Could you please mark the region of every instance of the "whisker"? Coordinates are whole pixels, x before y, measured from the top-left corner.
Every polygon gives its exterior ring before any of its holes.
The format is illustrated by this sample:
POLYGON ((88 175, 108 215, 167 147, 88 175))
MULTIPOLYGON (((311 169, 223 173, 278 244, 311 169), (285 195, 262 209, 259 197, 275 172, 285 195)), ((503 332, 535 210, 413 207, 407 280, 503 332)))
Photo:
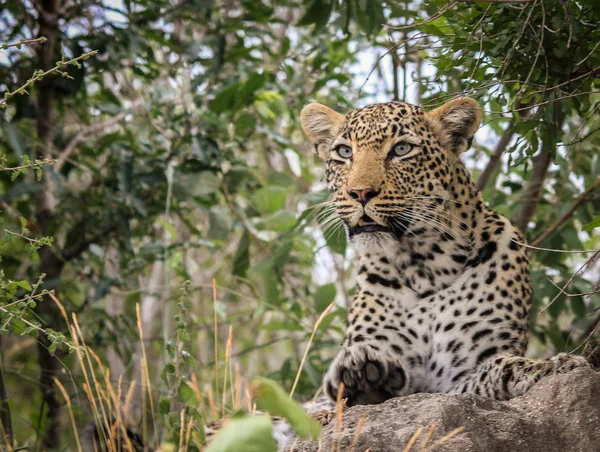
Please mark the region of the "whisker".
MULTIPOLYGON (((427 215, 435 215, 439 216, 451 223, 464 230, 472 230, 472 228, 468 225, 466 221, 455 216, 446 210, 437 211, 426 209, 421 206, 413 205, 408 209, 412 211, 417 211, 423 213, 427 215)), ((388 209, 389 212, 399 213, 404 212, 408 212, 406 208, 400 210, 392 209, 388 209)), ((426 217, 429 219, 434 220, 433 218, 426 217)))
MULTIPOLYGON (((390 222, 396 227, 401 228, 404 232, 408 234, 408 233, 412 234, 416 239, 418 237, 417 236, 412 230, 397 219, 392 217, 391 219, 390 217, 390 222)), ((409 220, 411 219, 404 218, 402 219, 409 220)))
MULTIPOLYGON (((440 216, 444 219, 460 228, 464 230, 467 229, 472 231, 472 228, 468 225, 466 221, 453 215, 444 209, 440 211, 426 211, 429 213, 435 214, 440 216)), ((419 208, 415 206, 410 209, 415 209, 424 213, 426 210, 419 208)))
POLYGON ((416 213, 414 208, 409 211, 398 212, 398 215, 410 220, 416 219, 419 220, 433 228, 433 230, 441 236, 447 234, 462 245, 462 246, 466 246, 468 243, 461 236, 456 234, 449 226, 430 216, 431 212, 422 212, 416 213))
POLYGON ((439 199, 460 205, 470 208, 473 207, 463 203, 451 198, 440 196, 418 196, 416 197, 407 197, 402 199, 407 200, 415 200, 430 199, 434 200, 439 199))

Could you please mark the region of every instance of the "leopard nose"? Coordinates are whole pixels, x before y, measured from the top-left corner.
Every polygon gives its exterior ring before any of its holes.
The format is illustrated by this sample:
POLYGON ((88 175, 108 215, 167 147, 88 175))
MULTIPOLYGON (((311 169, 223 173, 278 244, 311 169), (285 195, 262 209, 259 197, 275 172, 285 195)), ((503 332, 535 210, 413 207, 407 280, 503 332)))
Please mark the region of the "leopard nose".
POLYGON ((372 188, 365 188, 361 189, 348 189, 348 193, 350 197, 360 202, 363 206, 365 205, 379 194, 379 192, 372 188))

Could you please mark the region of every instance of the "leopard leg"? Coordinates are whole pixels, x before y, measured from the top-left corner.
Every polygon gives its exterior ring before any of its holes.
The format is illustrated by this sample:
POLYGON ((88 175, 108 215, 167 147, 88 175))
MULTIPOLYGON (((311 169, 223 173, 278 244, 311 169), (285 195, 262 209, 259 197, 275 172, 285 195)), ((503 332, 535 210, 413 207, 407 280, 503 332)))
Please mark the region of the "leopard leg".
POLYGON ((475 371, 467 375, 452 388, 450 393, 474 393, 498 400, 507 400, 522 395, 542 378, 549 375, 565 373, 579 367, 589 367, 588 362, 580 356, 561 353, 549 359, 539 360, 530 359, 518 356, 504 355, 493 358, 478 366, 475 371))

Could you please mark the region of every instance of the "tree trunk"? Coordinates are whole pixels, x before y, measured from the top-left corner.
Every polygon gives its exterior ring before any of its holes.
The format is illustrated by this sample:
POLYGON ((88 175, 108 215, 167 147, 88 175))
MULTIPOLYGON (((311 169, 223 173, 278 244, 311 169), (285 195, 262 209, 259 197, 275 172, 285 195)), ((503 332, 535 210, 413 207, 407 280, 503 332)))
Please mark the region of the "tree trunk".
POLYGON ((515 133, 514 117, 506 129, 504 131, 493 152, 487 165, 484 169, 477 181, 477 186, 480 191, 483 191, 490 181, 500 165, 502 155, 510 143, 515 133))
MULTIPOLYGON (((59 372, 59 361, 48 352, 49 343, 47 336, 43 335, 39 338, 37 346, 40 371, 39 384, 46 410, 42 445, 43 449, 59 448, 60 438, 60 405, 53 379, 59 372)), ((38 47, 37 54, 40 68, 44 71, 51 69, 59 58, 57 36, 60 11, 60 0, 39 0, 37 5, 39 28, 38 37, 44 36, 47 41, 38 47)), ((36 158, 48 158, 52 156, 48 151, 53 145, 55 77, 47 76, 38 83, 37 112, 36 123, 38 143, 36 149, 36 158)), ((55 214, 54 195, 51 178, 46 174, 44 178, 44 189, 37 194, 35 205, 35 216, 41 235, 44 236, 50 234, 55 214)), ((40 272, 46 275, 45 282, 57 283, 64 264, 53 248, 46 246, 40 249, 40 272)), ((38 306, 38 313, 48 327, 58 330, 57 323, 61 321, 53 301, 46 296, 38 306)))
MULTIPOLYGON (((495 174, 501 162, 502 155, 510 143, 515 133, 515 124, 517 120, 514 115, 508 126, 504 131, 493 152, 487 165, 481 174, 476 184, 479 190, 483 191, 495 174)), ((525 120, 529 115, 529 111, 526 110, 521 112, 520 118, 518 120, 525 120)))
POLYGON ((522 231, 525 232, 529 222, 534 217, 548 170, 553 158, 553 152, 556 146, 557 138, 557 133, 561 131, 564 120, 564 115, 562 115, 557 106, 555 111, 553 124, 550 124, 546 137, 542 143, 540 153, 532 159, 533 166, 530 180, 526 187, 523 199, 523 203, 520 211, 516 216, 512 218, 513 223, 522 231))
POLYGON ((522 206, 520 211, 513 219, 514 224, 522 231, 525 231, 529 222, 534 215, 538 204, 541 190, 544 184, 548 169, 552 159, 552 155, 543 143, 541 153, 532 159, 533 167, 530 180, 526 188, 522 206))

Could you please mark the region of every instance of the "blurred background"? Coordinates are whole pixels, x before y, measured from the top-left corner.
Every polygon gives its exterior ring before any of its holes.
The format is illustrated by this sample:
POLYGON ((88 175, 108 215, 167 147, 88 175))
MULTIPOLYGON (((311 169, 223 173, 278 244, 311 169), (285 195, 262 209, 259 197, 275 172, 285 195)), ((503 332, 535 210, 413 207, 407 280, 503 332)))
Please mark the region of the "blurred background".
POLYGON ((327 200, 323 168, 299 129, 299 111, 313 100, 343 112, 374 102, 401 100, 431 108, 465 94, 481 102, 485 118, 471 150, 462 156, 490 206, 513 221, 525 232, 531 245, 535 299, 529 355, 536 357, 571 351, 597 360, 600 317, 600 219, 600 5, 594 0, 471 1, 259 0, 0 0, 0 353, 0 446, 44 450, 76 449, 76 437, 93 419, 123 416, 148 442, 181 444, 182 431, 191 431, 190 449, 201 448, 202 423, 230 415, 247 405, 246 381, 259 374, 273 379, 290 391, 298 374, 295 399, 312 398, 344 334, 345 308, 353 293, 354 260, 343 230, 322 228, 319 204, 327 200))

